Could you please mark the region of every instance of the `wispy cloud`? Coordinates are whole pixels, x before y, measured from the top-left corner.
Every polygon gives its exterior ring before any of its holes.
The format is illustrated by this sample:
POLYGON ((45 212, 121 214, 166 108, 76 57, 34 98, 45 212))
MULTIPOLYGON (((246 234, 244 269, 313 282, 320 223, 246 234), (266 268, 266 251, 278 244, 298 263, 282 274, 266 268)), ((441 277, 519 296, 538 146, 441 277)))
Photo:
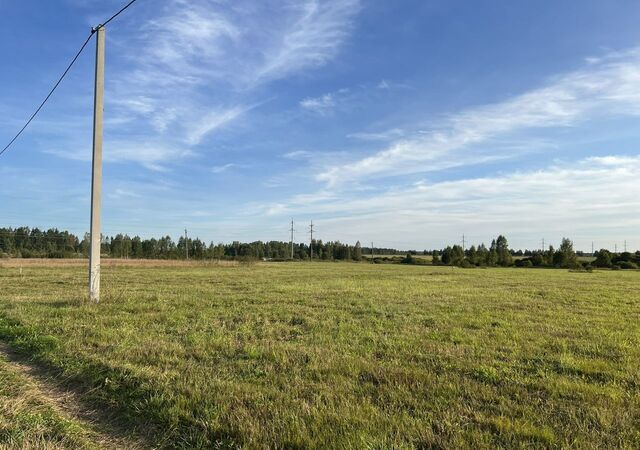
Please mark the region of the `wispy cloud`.
POLYGON ((349 92, 349 89, 344 88, 334 92, 324 94, 318 97, 307 97, 300 102, 300 106, 304 109, 322 116, 331 115, 334 111, 345 99, 349 92))
POLYGON ((224 55, 224 46, 233 44, 241 37, 242 32, 236 24, 221 12, 221 6, 220 2, 175 0, 166 6, 166 13, 159 17, 148 21, 143 28, 145 35, 145 40, 153 41, 154 45, 149 47, 149 52, 142 56, 146 65, 160 67, 166 71, 183 72, 186 68, 189 76, 204 76, 203 69, 209 66, 201 61, 224 55))
POLYGON ((226 164, 212 167, 211 172, 215 174, 218 174, 223 173, 233 168, 243 168, 247 167, 247 166, 234 163, 228 163, 226 164))
POLYGON ((326 115, 333 111, 336 104, 333 94, 325 94, 321 96, 316 98, 307 98, 301 101, 300 106, 304 109, 316 113, 320 115, 326 115))
POLYGON ((394 128, 379 132, 364 132, 352 133, 346 136, 349 138, 361 140, 366 141, 387 141, 400 138, 404 136, 406 132, 399 128, 394 128))
MULTIPOLYGON (((270 82, 323 66, 336 56, 351 33, 354 19, 360 8, 359 0, 309 0, 297 2, 285 1, 266 4, 253 2, 229 2, 217 0, 169 0, 156 7, 143 8, 139 15, 147 18, 135 34, 127 35, 126 29, 113 38, 112 44, 120 50, 109 79, 108 116, 119 123, 117 139, 128 139, 132 145, 147 148, 147 142, 168 139, 172 142, 182 142, 181 147, 165 146, 167 152, 176 147, 175 159, 185 156, 184 147, 194 154, 207 138, 224 130, 233 130, 231 125, 262 104, 257 88, 270 82)), ((144 167, 159 167, 145 157, 144 167)), ((128 161, 141 162, 143 159, 126 157, 128 161)), ((61 156, 71 155, 67 151, 55 153, 61 156)))
POLYGON ((277 79, 310 67, 318 67, 325 64, 334 57, 350 33, 352 26, 352 20, 360 8, 360 0, 311 0, 302 2, 290 2, 285 9, 285 13, 293 19, 284 24, 285 32, 271 40, 271 44, 265 53, 264 62, 251 79, 252 83, 259 83, 273 79, 277 79))
MULTIPOLYGON (((480 239, 490 238, 494 233, 503 232, 516 239, 521 235, 555 237, 559 238, 565 235, 581 239, 584 244, 595 235, 600 236, 603 230, 611 239, 631 232, 640 225, 640 220, 634 212, 640 208, 640 156, 612 156, 592 157, 535 171, 519 171, 504 175, 431 183, 426 180, 409 186, 391 188, 380 194, 365 195, 324 190, 312 195, 298 195, 285 202, 264 206, 264 213, 287 216, 293 214, 311 216, 321 220, 327 235, 338 234, 345 236, 345 230, 367 230, 371 237, 383 241, 391 236, 402 235, 407 242, 420 243, 426 247, 457 241, 458 235, 472 232, 480 239), (603 189, 615 179, 616 190, 603 189)), ((352 239, 361 238, 361 231, 353 233, 352 239)), ((526 246, 526 241, 516 244, 526 246)))
POLYGON ((283 158, 294 160, 304 160, 312 158, 313 154, 313 153, 308 151, 302 150, 298 150, 294 151, 288 152, 282 155, 283 158))
MULTIPOLYGON (((136 141, 135 139, 131 141, 109 141, 105 142, 103 157, 106 162, 117 163, 131 162, 139 164, 148 169, 154 171, 167 171, 171 169, 172 164, 181 159, 194 156, 194 152, 185 147, 173 146, 166 143, 159 143, 151 141, 136 141)), ((67 149, 62 149, 57 146, 53 145, 44 149, 45 153, 72 160, 90 162, 92 156, 90 148, 75 147, 71 150, 67 149)))
POLYGON ((238 106, 226 110, 212 111, 194 123, 187 125, 187 136, 186 141, 188 144, 195 145, 201 143, 204 138, 211 133, 226 126, 251 109, 250 107, 238 106))
POLYGON ((394 81, 386 80, 388 79, 383 79, 377 84, 377 88, 381 90, 386 90, 388 91, 394 89, 409 89, 413 88, 408 84, 394 81))
POLYGON ((462 152, 475 145, 525 129, 571 126, 599 115, 640 115, 640 48, 590 65, 583 69, 556 78, 547 85, 503 102, 469 109, 453 115, 436 126, 428 133, 392 142, 390 146, 374 154, 349 163, 328 167, 317 178, 333 186, 344 180, 352 180, 362 177, 374 175, 381 177, 433 171, 462 164, 474 164, 504 158, 504 154, 488 152, 466 152, 462 161, 462 152))
POLYGON ((386 79, 385 81, 384 79, 379 82, 377 87, 380 89, 388 89, 390 88, 390 84, 386 79))
POLYGON ((140 198, 141 196, 133 191, 121 188, 117 188, 110 192, 108 193, 108 197, 115 200, 119 199, 123 199, 140 198))

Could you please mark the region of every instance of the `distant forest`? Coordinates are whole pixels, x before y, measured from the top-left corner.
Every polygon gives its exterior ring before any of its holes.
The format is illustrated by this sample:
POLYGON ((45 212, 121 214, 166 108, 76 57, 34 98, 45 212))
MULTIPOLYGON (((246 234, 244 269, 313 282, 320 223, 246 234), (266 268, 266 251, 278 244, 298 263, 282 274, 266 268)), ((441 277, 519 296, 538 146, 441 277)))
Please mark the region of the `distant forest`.
MULTIPOLYGON (((551 267, 581 269, 590 268, 637 269, 640 265, 640 251, 633 253, 628 252, 616 253, 603 249, 596 252, 587 259, 583 253, 574 251, 572 241, 564 238, 557 250, 552 246, 545 250, 510 250, 506 237, 498 236, 488 248, 483 244, 463 249, 460 245, 449 246, 443 250, 403 251, 390 248, 362 247, 360 242, 351 245, 335 241, 325 242, 316 239, 311 246, 305 243, 293 243, 293 260, 308 260, 312 257, 318 260, 350 260, 359 261, 366 258, 371 262, 378 263, 427 264, 466 267, 551 267)), ((114 236, 102 236, 102 252, 103 257, 138 259, 187 259, 201 260, 224 259, 247 259, 289 260, 292 256, 291 242, 276 241, 243 243, 236 241, 229 244, 207 244, 199 239, 180 237, 176 242, 169 236, 147 239, 119 234, 114 236)), ((82 239, 67 231, 52 229, 44 231, 37 228, 20 227, 16 228, 0 228, 0 258, 70 258, 87 257, 89 252, 89 237, 87 233, 82 239)))
MULTIPOLYGON (((291 243, 278 241, 242 243, 237 241, 229 244, 207 244, 199 239, 180 237, 176 242, 169 236, 159 238, 143 239, 137 236, 131 237, 127 235, 119 234, 114 236, 103 236, 101 253, 106 257, 115 258, 148 259, 186 259, 188 251, 189 258, 197 260, 218 259, 275 259, 282 260, 291 259, 291 243)), ((21 227, 17 228, 0 228, 0 257, 35 258, 68 258, 87 257, 89 252, 89 237, 87 233, 82 239, 67 231, 52 229, 43 231, 37 228, 21 227)), ((354 245, 349 245, 338 242, 324 242, 320 240, 313 240, 313 258, 323 260, 362 260, 364 251, 371 252, 371 248, 363 249, 359 242, 354 245)), ((305 243, 293 243, 293 259, 303 260, 311 258, 311 246, 305 243)), ((378 255, 395 255, 404 253, 394 249, 374 248, 374 253, 378 255)))
MULTIPOLYGON (((620 269, 637 269, 640 264, 640 251, 634 253, 626 252, 615 254, 605 249, 597 251, 587 259, 582 252, 574 252, 572 240, 566 238, 562 239, 561 245, 556 249, 550 245, 547 250, 520 251, 516 252, 510 249, 506 237, 498 236, 488 248, 483 244, 465 249, 458 245, 448 247, 442 251, 433 251, 431 263, 464 267, 512 267, 541 267, 579 269, 605 268, 620 269)), ((404 261, 406 263, 415 264, 417 259, 408 254, 404 261)))

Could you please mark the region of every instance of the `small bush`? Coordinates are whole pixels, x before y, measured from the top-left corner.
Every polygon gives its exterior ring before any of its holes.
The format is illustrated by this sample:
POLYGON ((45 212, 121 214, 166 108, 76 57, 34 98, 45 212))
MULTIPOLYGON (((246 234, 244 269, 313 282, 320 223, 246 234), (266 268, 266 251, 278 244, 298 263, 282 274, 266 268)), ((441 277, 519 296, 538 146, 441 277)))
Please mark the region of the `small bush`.
POLYGON ((402 264, 415 264, 415 259, 411 253, 408 253, 405 258, 404 258, 399 262, 402 264))
POLYGON ((430 264, 428 261, 422 258, 416 258, 410 253, 408 254, 407 254, 405 258, 401 259, 400 262, 401 264, 418 265, 425 265, 430 264))

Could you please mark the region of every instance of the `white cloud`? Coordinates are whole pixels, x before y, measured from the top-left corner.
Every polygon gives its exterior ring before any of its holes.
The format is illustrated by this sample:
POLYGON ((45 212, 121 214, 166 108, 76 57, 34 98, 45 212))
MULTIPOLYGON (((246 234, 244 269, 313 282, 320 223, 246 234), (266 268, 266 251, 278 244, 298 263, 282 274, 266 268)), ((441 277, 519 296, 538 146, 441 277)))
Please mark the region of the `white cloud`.
POLYGON ((405 135, 405 131, 399 128, 394 128, 379 132, 364 132, 352 133, 346 136, 349 138, 361 140, 366 141, 387 141, 403 137, 405 135))
POLYGON ((330 115, 342 104, 347 102, 350 91, 348 88, 343 88, 333 92, 324 94, 318 97, 307 97, 300 102, 300 106, 305 110, 324 116, 330 115))
POLYGON ((188 127, 186 142, 192 145, 196 145, 202 142, 205 137, 214 131, 222 128, 232 122, 252 108, 238 106, 226 110, 212 111, 207 114, 195 123, 186 125, 188 127))
POLYGON ((226 16, 219 12, 220 6, 217 2, 203 1, 190 1, 178 0, 169 3, 165 14, 158 18, 149 21, 143 28, 146 40, 153 41, 154 45, 149 46, 149 52, 142 56, 147 64, 154 66, 163 66, 167 69, 188 68, 189 74, 199 74, 203 65, 201 61, 221 56, 224 52, 224 46, 229 45, 238 40, 242 33, 236 24, 226 16))
POLYGON ((425 172, 505 158, 504 154, 473 152, 466 151, 472 146, 525 129, 570 126, 600 115, 640 115, 640 50, 634 50, 613 58, 606 58, 603 63, 590 65, 586 68, 557 78, 545 87, 533 90, 501 103, 472 108, 453 115, 426 134, 396 141, 384 150, 350 163, 327 167, 317 178, 331 185, 372 175, 385 176, 425 172))
POLYGON ((377 84, 377 89, 389 91, 393 89, 412 89, 412 85, 411 87, 410 85, 400 82, 391 81, 384 79, 377 84))
POLYGON ((309 159, 313 157, 313 153, 308 151, 300 150, 296 150, 298 151, 293 151, 283 154, 282 156, 287 159, 296 160, 304 160, 309 159))
POLYGON ((232 168, 237 167, 241 167, 240 165, 233 163, 229 163, 227 164, 216 166, 214 166, 211 170, 212 173, 219 174, 227 171, 232 168))
POLYGON ((266 51, 264 63, 253 77, 253 82, 258 83, 287 76, 304 69, 322 66, 332 59, 349 35, 352 27, 352 20, 360 8, 359 0, 312 0, 301 2, 290 2, 287 11, 293 18, 284 25, 285 32, 273 39, 270 48, 266 51))
POLYGON ((503 232, 519 246, 533 246, 529 236, 547 236, 550 242, 563 236, 574 238, 585 248, 594 238, 603 244, 617 238, 633 237, 640 222, 636 212, 640 206, 640 155, 593 157, 540 170, 433 183, 425 181, 409 186, 393 188, 379 194, 364 196, 360 193, 322 191, 312 195, 299 195, 286 202, 264 206, 264 213, 285 216, 293 214, 314 217, 321 223, 327 236, 340 236, 346 239, 362 239, 362 230, 382 244, 392 236, 402 236, 402 241, 414 248, 436 247, 457 241, 459 235, 466 233, 479 242, 503 232))
POLYGON ((109 193, 108 192, 108 197, 115 200, 119 199, 123 199, 140 198, 141 196, 133 191, 121 188, 116 188, 116 189, 109 193))
POLYGON ((331 113, 337 104, 333 95, 329 93, 316 98, 307 98, 301 101, 300 104, 301 107, 309 111, 316 113, 320 115, 326 115, 331 113))
MULTIPOLYGON (((181 159, 194 156, 193 152, 187 148, 177 147, 172 146, 165 143, 158 143, 150 141, 145 141, 137 142, 133 141, 109 141, 105 142, 103 153, 104 162, 117 163, 130 162, 137 163, 150 170, 157 171, 165 171, 170 170, 171 164, 181 159)), ((79 146, 74 147, 74 150, 62 149, 52 146, 44 150, 45 153, 55 155, 63 158, 80 161, 90 162, 92 157, 91 148, 83 148, 79 146)))
POLYGON ((390 87, 390 85, 388 81, 383 79, 383 80, 380 81, 377 87, 380 89, 389 89, 390 87))
POLYGON ((359 9, 359 0, 314 0, 265 3, 247 1, 229 2, 217 0, 168 0, 159 6, 142 9, 148 18, 136 35, 117 34, 112 44, 119 48, 118 55, 124 55, 110 78, 108 102, 111 117, 118 116, 127 127, 120 128, 123 134, 132 129, 139 135, 142 128, 149 132, 144 141, 166 135, 191 147, 199 145, 212 133, 226 127, 260 104, 255 101, 255 88, 269 82, 298 74, 306 70, 321 67, 335 57, 351 32, 353 20, 359 9))

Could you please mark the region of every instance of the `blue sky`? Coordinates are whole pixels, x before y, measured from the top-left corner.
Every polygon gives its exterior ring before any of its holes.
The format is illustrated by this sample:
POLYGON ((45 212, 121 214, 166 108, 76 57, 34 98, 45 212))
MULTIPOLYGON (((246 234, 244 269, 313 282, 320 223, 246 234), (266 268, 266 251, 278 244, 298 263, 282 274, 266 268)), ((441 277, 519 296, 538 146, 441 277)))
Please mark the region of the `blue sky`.
MULTIPOLYGON (((206 241, 288 240, 289 220, 296 219, 297 240, 306 240, 309 220, 315 220, 318 238, 402 248, 434 248, 459 242, 463 233, 471 243, 489 242, 494 235, 505 233, 514 247, 538 248, 542 238, 555 245, 564 235, 574 239, 577 248, 627 246, 640 249, 640 34, 640 5, 637 1, 565 0, 533 2, 429 0, 418 1, 310 0, 305 1, 141 0, 108 27, 103 226, 105 234, 178 235, 185 227, 206 241)), ((93 43, 35 122, 11 150, 0 159, 0 220, 3 225, 55 226, 82 233, 88 229, 94 48, 93 43)), ((120 0, 62 0, 13 2, 0 0, 0 100, 0 139, 8 141, 38 104, 93 26, 123 6, 120 0)))

